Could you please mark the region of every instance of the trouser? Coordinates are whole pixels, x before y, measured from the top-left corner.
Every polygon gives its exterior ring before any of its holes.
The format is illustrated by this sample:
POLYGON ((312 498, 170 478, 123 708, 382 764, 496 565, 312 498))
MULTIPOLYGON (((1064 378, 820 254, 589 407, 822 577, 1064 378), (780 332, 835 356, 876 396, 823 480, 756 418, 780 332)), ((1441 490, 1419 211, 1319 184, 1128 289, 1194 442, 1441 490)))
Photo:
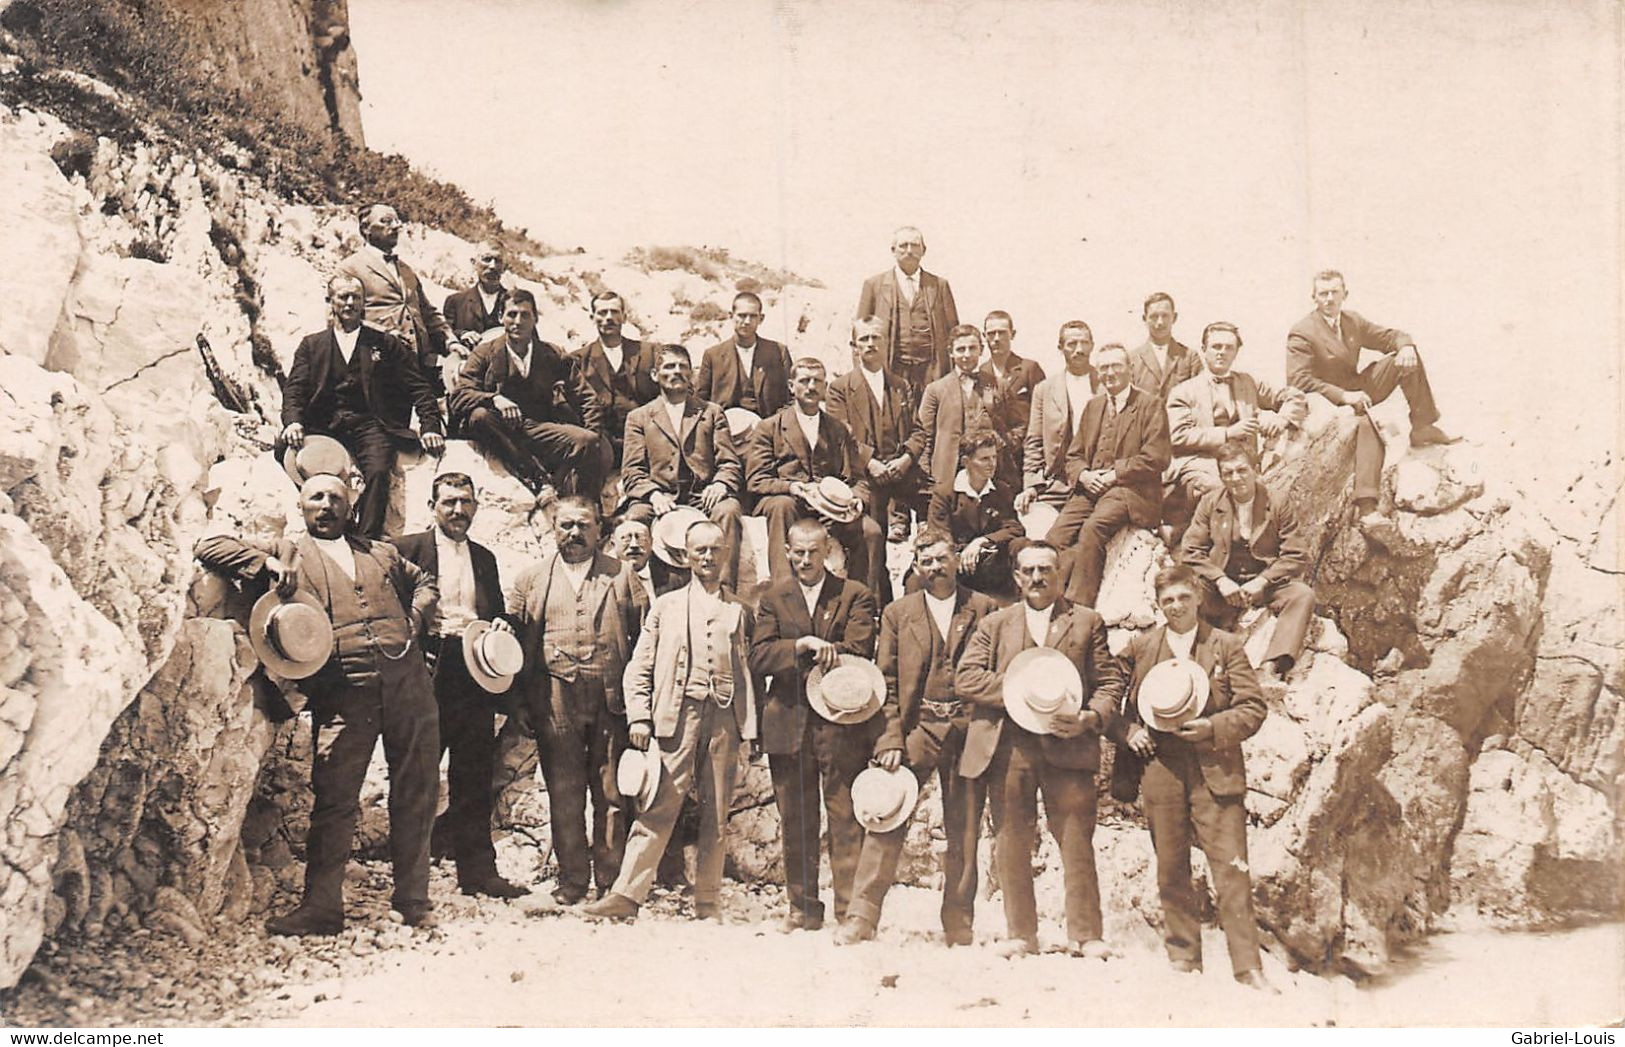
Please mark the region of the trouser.
POLYGON ((850 791, 853 780, 868 765, 874 733, 869 724, 837 725, 810 714, 798 752, 769 755, 770 771, 780 818, 785 881, 790 909, 821 920, 825 911, 819 896, 820 822, 818 805, 821 791, 828 827, 836 921, 847 914, 864 834, 854 815, 850 791))
MULTIPOLYGON (((743 511, 739 499, 726 496, 706 511, 710 520, 723 531, 722 584, 737 591, 743 511)), ((624 512, 624 517, 652 525, 657 516, 649 502, 642 500, 631 503, 624 512)), ((697 491, 687 491, 679 495, 678 505, 701 507, 697 491)))
POLYGON ((698 777, 700 822, 694 902, 705 903, 718 901, 726 854, 725 839, 735 781, 737 757, 741 739, 736 710, 720 707, 712 700, 683 699, 675 732, 669 737, 652 739, 659 745, 663 774, 650 807, 637 816, 625 845, 625 855, 612 890, 642 905, 652 888, 660 861, 691 787, 698 777))
POLYGON ((1070 600, 1093 608, 1102 584, 1107 544, 1118 531, 1134 524, 1134 509, 1144 499, 1124 487, 1111 487, 1096 499, 1078 490, 1068 499, 1046 537, 1047 541, 1069 554, 1063 569, 1071 571, 1066 593, 1070 600))
POLYGON ((861 581, 873 591, 880 606, 889 603, 893 597, 884 551, 884 541, 894 525, 898 525, 906 534, 912 514, 924 522, 929 502, 929 479, 912 463, 902 476, 884 484, 870 479, 870 501, 866 511, 881 529, 882 541, 879 555, 871 556, 866 575, 861 581))
MULTIPOLYGON (((1299 660, 1314 610, 1316 596, 1313 587, 1297 579, 1283 579, 1265 589, 1269 609, 1276 617, 1275 628, 1263 659, 1267 662, 1283 656, 1291 659, 1294 664, 1299 660)), ((1218 595, 1217 588, 1209 584, 1204 594, 1202 611, 1209 621, 1222 628, 1231 629, 1242 610, 1231 605, 1218 595)))
POLYGON ((465 424, 467 431, 501 459, 510 472, 534 490, 549 482, 563 491, 597 497, 611 468, 610 451, 606 441, 599 434, 580 426, 563 423, 536 421, 526 418, 517 423, 504 422, 499 411, 483 407, 472 410, 465 424))
MULTIPOLYGON (((382 423, 375 417, 346 414, 336 416, 331 427, 312 427, 306 435, 329 435, 341 443, 349 452, 364 481, 364 488, 355 502, 353 517, 357 534, 376 540, 383 536, 396 450, 394 441, 382 423)), ((279 434, 275 442, 274 453, 280 463, 288 449, 279 434)))
POLYGON ((447 808, 434 823, 432 851, 449 853, 455 860, 460 883, 477 882, 496 872, 495 855, 491 834, 493 761, 496 749, 495 716, 497 696, 479 687, 468 674, 459 637, 429 640, 438 650, 433 679, 437 705, 441 753, 449 751, 447 808))
POLYGON ((1101 939, 1103 923, 1092 837, 1097 816, 1095 770, 1052 766, 1043 755, 1039 736, 1006 721, 994 756, 984 774, 996 827, 995 855, 1010 939, 1036 940, 1038 928, 1032 861, 1037 836, 1038 796, 1042 792, 1047 822, 1059 845, 1063 866, 1066 929, 1069 941, 1101 939))
MULTIPOLYGON (((1405 393, 1412 427, 1436 423, 1440 417, 1425 370, 1419 359, 1417 367, 1408 375, 1402 376, 1393 354, 1384 356, 1360 371, 1358 389, 1366 393, 1374 404, 1384 402, 1397 387, 1405 393)), ((1355 485, 1354 498, 1379 498, 1381 473, 1384 463, 1384 444, 1368 414, 1358 416, 1355 451, 1355 485)))
MULTIPOLYGON (((939 721, 916 727, 905 741, 906 763, 923 785, 934 769, 938 776, 946 841, 944 893, 940 913, 943 928, 950 938, 972 932, 975 896, 978 884, 977 845, 987 792, 984 780, 960 777, 957 769, 964 742, 964 728, 939 721)), ((908 822, 889 832, 864 835, 854 879, 853 897, 847 911, 851 917, 878 924, 885 897, 893 883, 908 833, 908 822)))
POLYGON ((587 680, 565 681, 552 677, 550 709, 530 709, 544 782, 547 790, 553 847, 559 865, 558 886, 573 892, 584 892, 593 884, 607 889, 619 872, 625 844, 626 820, 616 782, 616 763, 627 744, 627 727, 624 716, 609 711, 601 681, 587 680), (591 845, 587 833, 586 802, 591 795, 593 813, 591 845))
POLYGON ((312 783, 314 804, 308 829, 304 904, 325 915, 342 917, 344 875, 359 814, 359 796, 374 749, 381 735, 389 773, 389 834, 394 883, 394 907, 428 904, 429 842, 438 793, 438 718, 431 687, 419 653, 411 651, 398 663, 380 659, 381 680, 358 688, 343 684, 324 692, 314 704, 312 783))
POLYGON ((1201 933, 1191 879, 1190 850, 1193 835, 1206 856, 1234 973, 1238 974, 1261 967, 1257 930, 1253 911, 1246 845, 1244 796, 1217 797, 1208 789, 1196 756, 1187 746, 1173 746, 1164 738, 1155 756, 1147 765, 1142 780, 1142 803, 1156 855, 1158 884, 1165 925, 1165 947, 1171 960, 1201 964, 1202 957, 1201 933))
POLYGON ((894 357, 891 367, 892 372, 903 382, 903 389, 909 408, 910 416, 916 412, 923 396, 923 391, 933 378, 934 360, 928 359, 915 362, 905 361, 899 357, 894 357))
MULTIPOLYGON (((848 578, 867 584, 871 578, 872 564, 885 572, 884 531, 872 516, 861 514, 855 520, 843 524, 825 523, 831 535, 842 547, 846 555, 846 573, 848 578)), ((816 515, 794 495, 763 496, 757 504, 757 514, 766 518, 769 563, 773 578, 789 578, 792 574, 787 554, 787 538, 789 527, 799 518, 816 515)))

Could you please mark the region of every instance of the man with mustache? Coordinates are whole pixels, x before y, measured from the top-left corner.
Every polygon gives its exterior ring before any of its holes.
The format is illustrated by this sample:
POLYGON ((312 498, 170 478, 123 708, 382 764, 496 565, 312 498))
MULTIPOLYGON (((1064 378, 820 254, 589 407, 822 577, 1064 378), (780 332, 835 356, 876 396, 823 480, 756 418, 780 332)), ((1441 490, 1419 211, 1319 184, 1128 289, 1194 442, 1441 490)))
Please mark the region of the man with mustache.
POLYGON ((1095 393, 1096 376, 1090 359, 1094 346, 1091 328, 1080 319, 1062 324, 1058 337, 1058 347, 1065 366, 1060 374, 1047 378, 1034 390, 1023 446, 1023 491, 1015 498, 1015 509, 1024 515, 1035 502, 1042 502, 1059 510, 1070 496, 1071 484, 1066 480, 1065 459, 1085 407, 1095 393))
POLYGON ((994 425, 1003 438, 1000 476, 1019 489, 1026 429, 1030 418, 1032 397, 1045 378, 1044 369, 1035 361, 1014 353, 1013 344, 1016 333, 1011 315, 1006 310, 992 310, 984 320, 983 333, 990 359, 979 368, 979 375, 997 389, 1000 408, 994 425))
POLYGON ((193 551, 204 567, 249 580, 266 579, 286 598, 301 590, 326 609, 333 627, 334 651, 323 668, 300 683, 314 721, 311 777, 314 800, 308 831, 304 897, 297 908, 265 923, 271 935, 338 935, 344 927, 343 888, 366 770, 381 735, 389 771, 389 836, 394 875, 393 907, 408 927, 435 925, 428 894, 430 837, 438 795, 439 715, 417 636, 434 609, 438 596, 432 579, 389 544, 345 534, 350 514, 350 487, 336 475, 316 474, 301 486, 300 505, 308 533, 296 543, 251 541, 218 535, 201 540, 193 551))
MULTIPOLYGON (((338 264, 337 272, 360 279, 364 289, 367 321, 399 338, 414 352, 419 367, 437 390, 440 386, 437 359, 449 353, 448 341, 456 340, 451 327, 429 300, 414 269, 396 255, 402 224, 393 206, 373 202, 358 209, 358 223, 365 244, 338 264)), ((406 420, 403 412, 398 421, 403 424, 406 420)))
POLYGON ((589 313, 599 336, 571 354, 569 359, 591 392, 591 401, 584 424, 591 430, 602 435, 611 445, 613 466, 618 467, 623 458, 623 441, 627 418, 633 410, 655 398, 660 393, 653 377, 655 362, 652 349, 638 340, 624 337, 622 332, 626 310, 624 298, 608 289, 595 293, 589 301, 589 313))
POLYGON ((492 242, 481 246, 472 260, 476 277, 475 287, 448 295, 442 311, 464 353, 476 347, 487 334, 500 326, 505 310, 508 293, 502 282, 505 265, 504 251, 499 244, 492 242))
POLYGON ((960 323, 949 281, 920 267, 927 247, 919 229, 905 226, 895 231, 891 248, 895 267, 865 280, 854 315, 859 317, 876 316, 885 324, 885 366, 904 381, 911 407, 917 407, 926 385, 949 370, 948 351, 951 331, 960 323))

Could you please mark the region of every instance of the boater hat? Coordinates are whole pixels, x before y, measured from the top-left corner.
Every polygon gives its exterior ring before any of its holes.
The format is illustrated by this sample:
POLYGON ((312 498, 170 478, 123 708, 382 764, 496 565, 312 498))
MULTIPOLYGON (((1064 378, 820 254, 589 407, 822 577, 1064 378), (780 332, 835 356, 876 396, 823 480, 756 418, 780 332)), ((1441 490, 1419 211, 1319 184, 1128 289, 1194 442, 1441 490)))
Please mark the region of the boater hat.
POLYGON ((816 483, 808 500, 809 505, 819 512, 839 522, 845 523, 856 519, 860 512, 855 494, 850 486, 838 477, 825 476, 816 483))
POLYGON ((248 632, 252 647, 268 670, 287 680, 301 680, 314 674, 326 663, 333 651, 333 633, 331 624, 323 608, 313 595, 299 590, 285 600, 273 588, 257 601, 251 611, 248 632))
POLYGON ((686 533, 693 524, 706 521, 710 518, 705 512, 690 506, 678 506, 656 520, 652 529, 652 552, 664 562, 677 568, 686 568, 686 533))
POLYGON ((330 437, 321 435, 306 436, 299 449, 288 448, 284 454, 283 467, 296 487, 301 487, 312 475, 327 474, 338 476, 348 484, 352 465, 351 456, 342 444, 330 437))
POLYGON ((644 751, 629 747, 622 754, 617 765, 616 778, 617 787, 622 796, 632 801, 639 812, 647 810, 654 800, 662 773, 662 763, 658 742, 651 737, 649 746, 644 751))
POLYGON ((840 724, 852 724, 866 721, 878 712, 886 691, 885 678, 873 661, 842 653, 837 667, 826 672, 820 667, 814 667, 806 679, 807 702, 817 714, 829 721, 840 724))
POLYGON ((1208 676, 1198 663, 1190 659, 1176 658, 1155 664, 1147 673, 1139 687, 1137 704, 1143 723, 1154 730, 1172 732, 1188 721, 1198 716, 1207 703, 1210 686, 1208 676))
POLYGON ((1058 510, 1050 504, 1035 500, 1029 507, 1026 513, 1018 517, 1023 526, 1027 538, 1037 540, 1045 537, 1059 516, 1058 510))
POLYGON ((1050 717, 1058 713, 1075 716, 1082 710, 1084 697, 1083 683, 1077 668, 1067 656, 1054 648, 1036 647, 1024 650, 1011 661, 1003 679, 1002 696, 1009 718, 1026 730, 1042 734, 1051 734, 1050 717))
POLYGON ((469 675, 482 689, 495 694, 505 693, 524 664, 523 651, 518 638, 508 631, 494 629, 489 621, 477 620, 466 626, 462 639, 464 661, 469 675))
POLYGON ((741 407, 732 407, 725 410, 725 416, 731 437, 736 441, 747 438, 757 425, 761 422, 761 418, 757 413, 741 407))
POLYGON ((919 794, 919 783, 913 772, 901 767, 893 771, 887 771, 877 766, 866 769, 857 776, 849 789, 855 818, 867 832, 880 833, 891 831, 905 824, 915 808, 919 794))

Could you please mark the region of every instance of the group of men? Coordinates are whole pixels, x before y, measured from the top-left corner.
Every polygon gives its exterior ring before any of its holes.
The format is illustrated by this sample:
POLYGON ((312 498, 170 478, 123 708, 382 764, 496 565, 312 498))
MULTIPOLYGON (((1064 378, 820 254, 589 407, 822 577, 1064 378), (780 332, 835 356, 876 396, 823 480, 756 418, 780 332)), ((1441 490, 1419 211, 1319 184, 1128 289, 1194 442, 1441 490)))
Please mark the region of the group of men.
POLYGON ((1413 445, 1447 442, 1411 339, 1343 310, 1343 276, 1316 274, 1313 311, 1290 330, 1286 389, 1235 370, 1241 332, 1222 320, 1204 328, 1200 353, 1174 340, 1175 302, 1163 292, 1145 299, 1146 343, 1096 345, 1086 322, 1061 325, 1057 375, 1014 353, 1015 321, 1003 310, 961 325, 948 281, 923 270, 924 235, 906 227, 893 236, 894 268, 865 281, 851 331, 852 368, 831 383, 824 364, 758 335, 763 299, 743 291, 732 301, 733 336, 703 353, 623 337, 625 300, 602 290, 588 304, 598 337, 569 355, 536 337, 535 296, 505 285, 499 247, 475 256, 476 284, 435 310, 395 248, 401 224, 391 207, 362 208, 363 247, 328 282, 331 326, 301 342, 286 384, 278 455, 292 455, 308 535, 295 544, 215 536, 198 545, 202 563, 322 610, 333 627, 332 656, 302 682, 316 727, 313 810, 304 902, 268 925, 274 933, 331 934, 343 926, 342 873, 366 759, 381 734, 390 766, 395 906, 409 925, 431 922, 426 885, 431 845, 452 857, 464 892, 510 898, 526 891, 498 874, 490 833, 495 716, 500 708, 534 737, 550 803, 559 901, 595 918, 636 918, 691 790, 700 796, 694 916, 720 920, 725 829, 740 754, 766 753, 782 827, 787 933, 821 928, 819 806, 827 822, 839 943, 874 938, 908 824, 876 816, 860 776, 938 777, 948 840, 941 925, 948 945, 970 944, 982 815, 991 806, 1011 956, 1039 949, 1032 866, 1040 794, 1064 863, 1066 947, 1075 955, 1106 959, 1092 841, 1102 738, 1141 773, 1172 963, 1199 970, 1200 936, 1188 865, 1192 833, 1208 856, 1236 978, 1264 989, 1247 875, 1241 744, 1265 718, 1259 681, 1229 626, 1245 607, 1269 605, 1280 617, 1266 661, 1283 676, 1299 655, 1315 600, 1292 506, 1272 500, 1257 476, 1260 445, 1302 422, 1308 391, 1361 413, 1354 497, 1362 512, 1374 506, 1383 445, 1365 410, 1401 387, 1411 408, 1413 445), (468 538, 479 495, 468 475, 444 472, 434 480, 431 529, 381 542, 394 448, 410 437, 435 454, 450 430, 479 442, 536 492, 556 548, 504 588, 491 552, 468 538), (1174 524, 1179 563, 1156 578, 1165 622, 1113 657, 1096 611, 1107 541, 1125 526, 1152 528, 1174 524), (1058 653, 1077 680, 1075 702, 1015 716, 1010 689, 1036 648, 1058 653), (363 486, 296 468, 308 437, 320 432, 346 447, 363 486), (765 517, 771 577, 759 587, 738 584, 741 516, 765 517), (524 666, 506 677, 481 658, 472 634, 516 637, 524 666), (885 559, 887 534, 914 554, 907 591, 894 597, 885 559), (1191 668, 1182 716, 1156 714, 1169 677, 1191 668), (685 506, 691 521, 652 559, 652 526, 685 506), (450 806, 437 825, 438 755, 450 748, 450 806), (464 357, 441 410, 438 358, 464 357), (627 789, 628 751, 646 758, 642 788, 627 789), (845 552, 845 577, 825 566, 835 543, 845 552), (1362 372, 1362 347, 1385 355, 1362 372))

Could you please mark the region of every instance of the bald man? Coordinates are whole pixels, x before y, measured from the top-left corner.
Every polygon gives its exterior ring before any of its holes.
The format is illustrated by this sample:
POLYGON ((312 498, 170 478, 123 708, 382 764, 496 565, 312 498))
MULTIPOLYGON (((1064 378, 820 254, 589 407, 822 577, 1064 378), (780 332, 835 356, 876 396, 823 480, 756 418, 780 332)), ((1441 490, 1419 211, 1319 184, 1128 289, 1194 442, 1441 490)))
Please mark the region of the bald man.
POLYGON ((876 316, 885 324, 886 367, 903 379, 909 389, 911 405, 917 405, 926 385, 949 371, 949 333, 959 322, 956 305, 948 281, 921 268, 926 246, 921 230, 906 225, 896 230, 892 240, 893 268, 865 280, 854 316, 876 316))

